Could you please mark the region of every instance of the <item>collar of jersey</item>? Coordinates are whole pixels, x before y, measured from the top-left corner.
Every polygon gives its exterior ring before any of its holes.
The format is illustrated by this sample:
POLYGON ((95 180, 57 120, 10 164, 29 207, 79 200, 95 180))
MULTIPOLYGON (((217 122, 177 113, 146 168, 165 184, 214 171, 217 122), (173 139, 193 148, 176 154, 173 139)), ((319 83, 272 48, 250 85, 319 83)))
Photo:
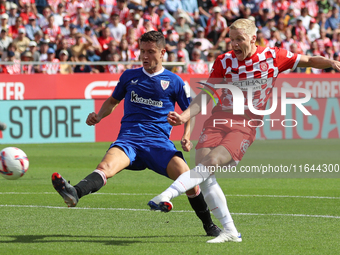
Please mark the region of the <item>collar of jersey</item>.
POLYGON ((151 74, 147 72, 144 68, 143 66, 143 69, 142 69, 144 73, 150 77, 152 77, 160 74, 164 71, 164 67, 161 67, 163 68, 159 71, 155 73, 151 74))

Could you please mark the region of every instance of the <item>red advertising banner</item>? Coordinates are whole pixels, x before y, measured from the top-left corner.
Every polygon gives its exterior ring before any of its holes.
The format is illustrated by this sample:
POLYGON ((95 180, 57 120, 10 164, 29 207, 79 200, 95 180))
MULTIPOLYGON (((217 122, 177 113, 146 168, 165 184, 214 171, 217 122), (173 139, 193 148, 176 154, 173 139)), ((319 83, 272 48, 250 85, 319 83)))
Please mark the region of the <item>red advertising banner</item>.
MULTIPOLYGON (((281 74, 276 81, 275 86, 277 93, 276 97, 278 101, 277 109, 271 114, 263 117, 263 126, 259 126, 256 138, 265 139, 326 138, 340 138, 340 74, 323 74, 317 75, 295 74, 281 74), (284 105, 285 115, 282 115, 281 99, 284 95, 287 98, 303 98, 305 95, 298 92, 288 92, 293 88, 299 88, 308 90, 311 94, 311 99, 302 105, 312 114, 308 116, 303 114, 300 108, 293 104, 284 105), (298 123, 295 127, 291 127, 294 123, 293 119, 298 123)), ((42 100, 65 99, 95 99, 95 111, 97 112, 106 98, 110 96, 119 79, 119 75, 109 74, 85 74, 55 75, 36 74, 32 75, 2 75, 0 83, 0 100, 42 100)), ((117 136, 120 126, 120 121, 123 115, 123 105, 121 104, 115 109, 115 113, 111 116, 103 120, 101 124, 95 127, 95 141, 114 141, 117 136)), ((196 96, 200 91, 198 81, 203 81, 207 79, 207 75, 196 75, 182 74, 181 77, 190 87, 192 96, 196 96)), ((171 135, 171 139, 176 140, 180 140, 183 131, 183 127, 175 127, 171 135)), ((199 134, 205 116, 197 116, 197 126, 194 137, 199 134)), ((271 97, 269 101, 267 108, 270 108, 273 101, 271 97)), ((1 108, 0 110, 0 120, 1 118, 1 108)), ((208 112, 211 107, 208 106, 208 112)))

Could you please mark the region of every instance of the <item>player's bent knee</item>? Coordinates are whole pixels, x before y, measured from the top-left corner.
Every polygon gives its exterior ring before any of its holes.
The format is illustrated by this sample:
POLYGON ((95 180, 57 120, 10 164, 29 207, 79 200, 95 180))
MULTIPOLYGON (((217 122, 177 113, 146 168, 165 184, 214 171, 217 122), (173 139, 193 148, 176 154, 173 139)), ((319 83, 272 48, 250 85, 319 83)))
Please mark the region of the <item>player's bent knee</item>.
POLYGON ((97 169, 98 170, 102 171, 105 174, 106 178, 110 178, 114 176, 116 173, 116 172, 110 164, 106 162, 102 162, 98 164, 97 169))

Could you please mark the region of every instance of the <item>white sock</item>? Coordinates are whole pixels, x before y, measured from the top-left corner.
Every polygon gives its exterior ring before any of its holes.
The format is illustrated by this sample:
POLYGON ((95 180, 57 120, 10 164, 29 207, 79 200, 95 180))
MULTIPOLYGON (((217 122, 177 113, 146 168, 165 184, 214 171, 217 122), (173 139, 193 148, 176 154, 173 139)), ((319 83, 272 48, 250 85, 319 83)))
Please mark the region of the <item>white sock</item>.
POLYGON ((224 194, 221 188, 217 182, 215 175, 211 175, 208 179, 200 184, 200 187, 203 194, 206 202, 208 206, 214 215, 220 222, 226 232, 231 232, 237 235, 238 233, 228 208, 226 199, 224 194))
POLYGON ((199 164, 193 169, 182 174, 172 183, 170 187, 166 189, 163 193, 161 193, 162 196, 166 196, 170 200, 193 188, 197 185, 204 181, 210 176, 210 172, 201 164, 199 164))

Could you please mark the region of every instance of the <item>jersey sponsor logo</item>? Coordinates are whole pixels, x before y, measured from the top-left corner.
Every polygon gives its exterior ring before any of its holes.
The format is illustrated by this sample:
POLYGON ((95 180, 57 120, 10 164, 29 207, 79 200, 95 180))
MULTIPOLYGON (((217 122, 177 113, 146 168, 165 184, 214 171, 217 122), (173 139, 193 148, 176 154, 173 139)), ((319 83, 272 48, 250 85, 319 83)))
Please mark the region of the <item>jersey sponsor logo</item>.
POLYGON ((165 90, 169 87, 170 81, 167 81, 161 80, 161 85, 163 89, 164 90, 165 90))
POLYGON ((263 78, 261 79, 249 79, 245 80, 237 81, 232 82, 232 85, 239 87, 242 90, 247 90, 248 87, 253 87, 254 90, 261 89, 261 86, 266 84, 268 83, 268 79, 263 78))
POLYGON ((245 154, 246 151, 250 145, 250 141, 245 139, 242 141, 240 148, 243 155, 244 154, 245 154))
POLYGON ((146 105, 158 107, 162 107, 163 106, 163 102, 162 101, 152 100, 151 98, 147 99, 146 99, 142 97, 138 97, 138 94, 133 91, 131 91, 131 100, 129 101, 136 103, 144 104, 146 105))
POLYGON ((260 64, 260 68, 262 72, 263 70, 263 72, 268 70, 269 67, 268 63, 264 62, 263 62, 261 63, 260 64))

